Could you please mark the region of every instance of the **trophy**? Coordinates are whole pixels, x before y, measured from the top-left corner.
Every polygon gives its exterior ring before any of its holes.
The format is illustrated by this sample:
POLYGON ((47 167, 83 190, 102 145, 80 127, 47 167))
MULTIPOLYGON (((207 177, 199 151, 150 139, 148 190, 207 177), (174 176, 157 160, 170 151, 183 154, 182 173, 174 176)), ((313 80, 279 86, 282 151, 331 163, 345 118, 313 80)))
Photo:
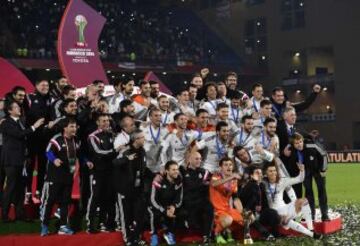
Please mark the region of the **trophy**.
POLYGON ((75 24, 77 28, 79 36, 78 38, 78 42, 75 44, 80 47, 85 47, 86 45, 84 33, 85 28, 87 24, 87 20, 86 20, 85 16, 81 15, 77 15, 75 18, 75 24))

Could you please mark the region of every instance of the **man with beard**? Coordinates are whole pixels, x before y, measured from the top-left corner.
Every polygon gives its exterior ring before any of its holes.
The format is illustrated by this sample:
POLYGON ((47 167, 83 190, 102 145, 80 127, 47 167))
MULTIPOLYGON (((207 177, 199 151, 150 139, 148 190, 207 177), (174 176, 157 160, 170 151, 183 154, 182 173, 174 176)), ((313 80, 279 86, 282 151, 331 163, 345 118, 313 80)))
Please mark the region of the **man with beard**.
POLYGON ((242 146, 249 150, 253 149, 254 145, 256 141, 255 135, 253 131, 253 120, 251 116, 250 115, 246 115, 242 117, 241 122, 241 128, 234 135, 233 140, 236 146, 242 146))
POLYGON ((230 104, 229 107, 229 119, 235 123, 237 125, 236 126, 240 127, 241 123, 241 119, 246 115, 250 115, 251 111, 251 109, 247 108, 242 108, 243 99, 243 95, 241 95, 241 93, 237 91, 229 91, 230 104))
POLYGON ((132 101, 133 99, 135 110, 135 114, 137 119, 141 120, 145 120, 146 118, 147 113, 151 104, 151 95, 150 97, 151 90, 150 83, 146 81, 141 81, 140 85, 141 93, 133 96, 132 101))
POLYGON ((176 162, 181 166, 186 166, 187 161, 191 150, 191 145, 195 139, 196 140, 198 136, 198 132, 191 130, 187 130, 188 118, 185 114, 181 113, 177 113, 174 117, 176 127, 173 132, 167 135, 164 139, 161 157, 162 162, 164 165, 167 161, 172 160, 176 162))
POLYGON ((162 95, 157 98, 157 99, 159 107, 160 110, 162 115, 161 118, 162 125, 165 126, 169 124, 174 121, 174 117, 175 113, 170 110, 170 103, 168 98, 166 95, 162 95))
POLYGON ((62 106, 63 102, 67 99, 74 99, 75 101, 76 95, 76 88, 70 85, 66 85, 63 89, 60 98, 53 102, 51 106, 50 118, 51 120, 55 120, 63 115, 62 106))
POLYGON ((60 117, 55 119, 54 121, 50 121, 44 128, 44 133, 45 135, 46 133, 49 138, 53 137, 56 133, 61 133, 63 126, 64 125, 62 125, 67 118, 71 118, 76 119, 77 113, 77 105, 75 99, 70 99, 70 98, 64 100, 61 106, 62 109, 61 109, 63 116, 60 117))
POLYGON ((226 87, 230 90, 236 90, 238 85, 238 77, 236 73, 234 72, 228 72, 225 77, 225 81, 226 87))
POLYGON ((310 106, 315 100, 317 96, 320 92, 321 90, 321 86, 317 84, 316 83, 313 87, 313 91, 310 95, 305 101, 298 103, 292 103, 287 101, 285 96, 284 91, 281 87, 277 87, 273 89, 271 99, 273 106, 272 108, 275 115, 276 119, 280 119, 282 116, 285 108, 289 106, 295 107, 294 108, 296 112, 301 112, 305 110, 310 107, 310 106))
POLYGON ((148 178, 152 175, 150 171, 146 166, 145 151, 143 147, 145 142, 145 136, 140 130, 136 130, 130 134, 130 144, 120 151, 119 155, 113 162, 113 183, 116 193, 116 205, 118 209, 121 225, 123 237, 126 245, 142 245, 146 242, 141 241, 141 235, 143 231, 144 214, 146 209, 146 196, 149 192, 150 187, 147 183, 148 178))
POLYGON ((63 123, 63 132, 56 135, 51 139, 48 145, 46 155, 48 160, 46 180, 43 191, 41 210, 41 236, 45 236, 49 234, 48 226, 53 206, 57 200, 58 201, 60 210, 60 228, 57 234, 64 235, 72 235, 74 232, 67 226, 68 214, 68 208, 71 202, 71 195, 76 162, 79 148, 79 142, 75 139, 77 128, 76 120, 68 119, 63 123))
POLYGON ((164 239, 165 239, 168 245, 176 245, 175 236, 174 234, 175 230, 175 221, 182 205, 183 199, 183 186, 181 178, 179 175, 179 165, 174 161, 170 161, 165 164, 165 174, 155 178, 152 184, 151 197, 151 206, 149 207, 151 231, 151 245, 154 246, 158 245, 158 240, 157 231, 160 226, 161 222, 165 227, 164 239))
POLYGON ((190 155, 189 162, 186 167, 182 166, 180 168, 181 174, 183 178, 184 193, 183 202, 183 208, 185 216, 186 222, 186 226, 192 229, 196 229, 201 231, 203 237, 203 241, 202 245, 209 245, 210 241, 213 221, 213 209, 211 204, 209 200, 209 189, 210 173, 201 167, 201 163, 202 159, 199 152, 192 152, 190 155))
POLYGON ((150 95, 151 97, 151 104, 155 105, 153 106, 158 106, 158 103, 157 98, 159 97, 160 93, 160 86, 158 82, 156 81, 149 81, 149 82, 151 89, 150 95))
POLYGON ((200 150, 204 149, 204 163, 203 168, 207 170, 211 173, 214 173, 219 170, 219 166, 216 164, 223 158, 232 154, 230 145, 228 144, 229 138, 229 128, 227 123, 222 121, 216 124, 216 132, 212 135, 197 142, 194 149, 200 150))
POLYGON ((60 98, 62 93, 63 88, 67 85, 68 85, 68 80, 67 78, 62 76, 56 81, 55 82, 51 88, 49 92, 50 96, 54 99, 56 100, 60 98))
POLYGON ((257 142, 262 145, 264 149, 269 151, 273 153, 278 156, 279 154, 279 139, 276 134, 277 122, 278 121, 274 118, 266 118, 264 122, 264 127, 262 131, 260 133, 258 137, 257 142))
POLYGON ((21 109, 21 118, 22 122, 26 123, 26 116, 28 109, 29 111, 29 106, 26 94, 26 91, 24 87, 19 86, 15 86, 11 91, 5 95, 5 103, 7 103, 11 101, 13 101, 17 102, 21 109))

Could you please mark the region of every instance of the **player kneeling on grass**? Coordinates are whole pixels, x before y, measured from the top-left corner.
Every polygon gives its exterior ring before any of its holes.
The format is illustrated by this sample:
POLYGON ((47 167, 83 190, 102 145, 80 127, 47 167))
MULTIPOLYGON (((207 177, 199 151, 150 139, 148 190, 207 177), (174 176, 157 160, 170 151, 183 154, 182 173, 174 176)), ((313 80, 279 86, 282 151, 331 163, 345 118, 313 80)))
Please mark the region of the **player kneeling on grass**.
POLYGON ((174 232, 176 219, 180 208, 182 204, 183 196, 183 189, 182 180, 179 174, 179 165, 174 161, 168 161, 165 165, 165 174, 156 176, 153 181, 151 195, 151 207, 149 207, 150 220, 151 232, 151 246, 155 246, 159 244, 157 234, 157 230, 161 225, 164 230, 164 238, 168 245, 174 245, 176 244, 174 232))
POLYGON ((264 168, 267 178, 264 179, 266 190, 266 194, 269 205, 270 208, 275 209, 278 213, 283 219, 282 224, 285 229, 291 229, 298 232, 313 238, 317 239, 321 239, 322 235, 318 234, 313 231, 314 230, 310 207, 308 202, 306 198, 298 199, 293 199, 289 204, 285 204, 283 197, 284 192, 286 188, 295 184, 303 182, 305 175, 304 164, 298 164, 300 172, 298 176, 293 178, 287 177, 279 177, 277 169, 275 162, 271 162, 266 164, 264 168), (300 216, 305 219, 307 227, 303 226, 302 224, 295 221, 295 219, 300 216))
MULTIPOLYGON (((234 241, 231 234, 231 226, 235 225, 239 225, 243 226, 245 224, 242 215, 243 209, 242 204, 240 200, 237 196, 238 186, 238 182, 241 178, 238 174, 233 172, 234 166, 233 161, 229 158, 225 157, 219 161, 220 172, 213 175, 211 180, 210 191, 210 199, 212 204, 214 208, 215 220, 215 229, 214 231, 216 239, 216 244, 225 244, 234 241), (234 209, 230 201, 232 197, 233 199, 234 209), (225 233, 227 237, 226 241, 222 234, 225 233)), ((247 229, 246 239, 250 239, 250 235, 247 229)))
POLYGON ((48 227, 52 209, 56 201, 59 201, 60 213, 60 228, 57 234, 64 235, 72 235, 74 232, 67 225, 68 211, 68 207, 71 202, 71 195, 73 182, 73 178, 78 149, 79 146, 75 138, 77 127, 76 121, 72 119, 66 119, 64 122, 62 134, 55 135, 50 141, 46 151, 46 155, 48 160, 46 177, 43 192, 40 219, 41 217, 41 236, 45 236, 49 234, 48 227))

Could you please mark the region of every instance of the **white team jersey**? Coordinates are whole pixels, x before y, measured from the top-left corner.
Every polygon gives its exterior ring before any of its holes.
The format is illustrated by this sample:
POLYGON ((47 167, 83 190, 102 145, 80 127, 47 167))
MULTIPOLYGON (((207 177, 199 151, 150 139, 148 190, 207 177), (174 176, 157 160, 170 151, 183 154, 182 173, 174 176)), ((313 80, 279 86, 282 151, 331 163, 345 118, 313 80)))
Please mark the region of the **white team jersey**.
POLYGON ((174 120, 175 113, 173 112, 162 112, 161 115, 162 113, 161 120, 163 126, 164 126, 173 122, 174 120))
POLYGON ((207 150, 204 156, 203 164, 203 168, 207 170, 212 173, 219 171, 219 163, 220 159, 226 156, 231 157, 232 155, 232 150, 226 142, 226 144, 222 144, 218 138, 217 134, 215 132, 214 134, 196 143, 197 148, 200 149, 206 149, 207 150))
POLYGON ((120 93, 107 97, 107 101, 109 106, 109 113, 112 114, 120 111, 120 104, 125 98, 126 100, 125 96, 121 93, 120 93))
POLYGON ((189 149, 190 146, 192 142, 198 138, 199 134, 197 131, 190 130, 186 130, 183 135, 181 139, 176 135, 176 130, 174 130, 174 132, 167 135, 164 140, 164 146, 162 150, 161 157, 162 163, 164 166, 166 162, 170 160, 176 161, 179 165, 181 165, 185 166, 185 161, 186 153, 189 149))
POLYGON ((304 181, 305 174, 304 170, 303 172, 300 172, 298 176, 292 178, 288 177, 284 177, 280 178, 279 182, 275 184, 270 184, 269 182, 265 182, 266 192, 267 199, 269 204, 269 207, 274 209, 278 211, 281 211, 285 209, 282 209, 288 205, 284 203, 283 196, 284 191, 285 191, 291 187, 292 185, 300 183, 304 181))
POLYGON ((262 129, 263 129, 264 125, 265 117, 261 116, 257 119, 255 119, 253 120, 254 124, 254 127, 258 127, 262 129))
POLYGON ((249 150, 253 149, 255 144, 257 143, 257 139, 253 132, 248 133, 242 128, 240 128, 234 135, 234 139, 233 139, 236 146, 244 146, 245 149, 249 150))
POLYGON ((169 134, 167 128, 161 126, 160 128, 154 128, 150 123, 145 126, 141 125, 139 130, 142 130, 145 136, 145 141, 144 148, 146 152, 147 167, 154 173, 159 172, 161 169, 161 153, 164 143, 164 139, 167 134, 169 134))
POLYGON ((182 105, 178 103, 176 109, 173 111, 176 113, 181 113, 179 112, 186 114, 186 115, 190 115, 195 116, 195 111, 193 107, 192 107, 190 103, 189 103, 186 105, 182 105))
POLYGON ((115 138, 114 143, 114 148, 116 149, 120 146, 124 146, 130 142, 130 137, 125 131, 121 131, 120 134, 119 132, 115 138))
POLYGON ((253 97, 250 98, 252 99, 250 99, 252 103, 252 112, 260 112, 260 102, 263 100, 257 100, 253 97))
POLYGON ((232 121, 240 128, 241 120, 244 115, 245 115, 245 111, 239 107, 239 108, 236 109, 231 107, 230 105, 229 108, 229 120, 232 121))
POLYGON ((239 129, 239 128, 233 121, 226 119, 228 120, 222 120, 218 118, 216 120, 216 124, 221 121, 223 121, 227 123, 229 128, 230 134, 232 136, 234 136, 237 132, 239 129))
POLYGON ((215 118, 216 116, 216 110, 218 103, 218 101, 216 100, 211 100, 213 101, 209 101, 203 102, 200 106, 200 108, 207 110, 207 113, 208 111, 210 117, 215 118))
POLYGON ((272 137, 267 136, 267 134, 262 131, 256 136, 257 140, 257 143, 263 146, 264 149, 267 150, 271 151, 278 154, 279 152, 279 139, 277 135, 275 135, 272 137), (273 151, 271 150, 271 146, 274 141, 275 145, 275 150, 273 151))
POLYGON ((252 165, 253 164, 262 164, 265 162, 263 161, 270 162, 274 159, 274 154, 269 151, 265 150, 264 149, 264 153, 260 153, 254 149, 250 149, 252 150, 249 150, 249 153, 252 165))

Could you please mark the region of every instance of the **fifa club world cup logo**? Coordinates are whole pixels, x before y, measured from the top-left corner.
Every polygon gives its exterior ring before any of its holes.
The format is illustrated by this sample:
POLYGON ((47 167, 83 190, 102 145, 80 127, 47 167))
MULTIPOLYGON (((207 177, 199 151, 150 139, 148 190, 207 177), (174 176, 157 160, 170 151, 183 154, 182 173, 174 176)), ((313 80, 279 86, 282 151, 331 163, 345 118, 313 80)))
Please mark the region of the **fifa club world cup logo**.
POLYGON ((87 45, 85 41, 85 37, 84 32, 85 28, 87 25, 87 21, 85 17, 86 16, 81 15, 77 15, 75 18, 75 26, 77 27, 78 33, 78 39, 77 43, 76 43, 78 47, 86 47, 87 45))

